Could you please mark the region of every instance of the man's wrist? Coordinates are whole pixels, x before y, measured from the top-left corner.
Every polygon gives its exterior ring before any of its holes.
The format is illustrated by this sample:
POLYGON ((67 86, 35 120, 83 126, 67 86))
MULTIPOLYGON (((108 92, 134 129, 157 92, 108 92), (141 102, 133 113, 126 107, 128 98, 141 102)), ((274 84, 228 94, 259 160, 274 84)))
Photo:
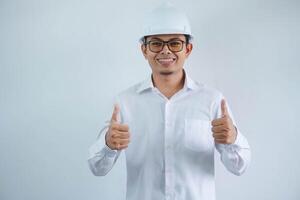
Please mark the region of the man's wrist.
POLYGON ((234 128, 234 138, 232 144, 234 144, 236 142, 237 138, 238 131, 235 125, 234 128))

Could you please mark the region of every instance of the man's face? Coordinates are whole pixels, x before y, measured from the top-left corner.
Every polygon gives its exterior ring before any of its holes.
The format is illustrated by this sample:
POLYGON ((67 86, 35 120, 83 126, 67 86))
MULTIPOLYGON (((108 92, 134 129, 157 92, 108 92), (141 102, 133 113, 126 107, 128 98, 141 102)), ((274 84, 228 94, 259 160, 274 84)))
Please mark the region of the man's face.
POLYGON ((151 36, 147 37, 146 41, 147 45, 143 44, 142 43, 141 48, 144 56, 148 61, 151 67, 154 74, 166 75, 170 75, 175 73, 181 71, 183 67, 185 61, 191 52, 192 50, 192 44, 186 44, 186 39, 184 35, 180 34, 168 34, 166 35, 159 35, 151 36), (162 42, 166 42, 169 41, 175 41, 169 43, 171 50, 169 49, 167 44, 164 45, 163 49, 160 50, 159 46, 161 46, 162 42), (180 42, 183 46, 181 51, 179 51, 178 45, 180 45, 180 42))

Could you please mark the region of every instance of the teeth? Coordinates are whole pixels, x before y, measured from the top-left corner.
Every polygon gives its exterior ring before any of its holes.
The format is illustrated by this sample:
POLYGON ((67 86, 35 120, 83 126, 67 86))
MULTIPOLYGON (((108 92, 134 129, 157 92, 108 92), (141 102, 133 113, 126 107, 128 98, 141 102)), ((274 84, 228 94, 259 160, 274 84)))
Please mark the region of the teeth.
POLYGON ((165 62, 169 61, 173 61, 175 59, 171 58, 163 58, 161 59, 157 59, 160 61, 165 61, 165 62))
POLYGON ((172 64, 176 59, 174 58, 158 58, 157 60, 161 65, 168 66, 172 64))

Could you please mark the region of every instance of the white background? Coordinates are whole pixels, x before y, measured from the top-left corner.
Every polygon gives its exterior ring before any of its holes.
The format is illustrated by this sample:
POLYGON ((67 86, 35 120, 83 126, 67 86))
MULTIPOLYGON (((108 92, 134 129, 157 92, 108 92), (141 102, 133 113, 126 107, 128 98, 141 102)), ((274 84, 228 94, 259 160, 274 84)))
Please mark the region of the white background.
MULTIPOLYGON (((117 93, 150 75, 150 68, 140 52, 138 41, 143 14, 158 5, 159 0, 134 1, 59 0, 53 1, 29 0, 25 1, 7 0, 0 0, 0 200, 51 200, 55 199, 90 200, 108 200, 125 199, 126 175, 125 157, 122 155, 110 173, 104 177, 96 177, 89 171, 87 163, 88 148, 94 141, 104 121, 110 117, 112 110, 112 100, 117 93)), ((216 156, 216 184, 218 200, 296 200, 300 199, 299 185, 300 173, 299 139, 300 65, 299 55, 300 49, 300 25, 300 1, 284 0, 265 1, 261 0, 239 0, 181 1, 173 1, 179 7, 189 16, 195 37, 194 50, 185 67, 192 78, 222 91, 227 98, 240 128, 250 143, 252 150, 252 163, 243 176, 237 177, 227 172, 216 156)))

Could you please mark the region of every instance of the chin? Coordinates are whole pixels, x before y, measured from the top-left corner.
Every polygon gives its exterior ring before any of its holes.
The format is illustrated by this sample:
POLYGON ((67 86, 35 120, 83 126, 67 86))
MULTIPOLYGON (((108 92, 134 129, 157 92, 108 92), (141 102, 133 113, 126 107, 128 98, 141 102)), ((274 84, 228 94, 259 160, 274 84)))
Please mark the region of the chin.
POLYGON ((159 72, 160 74, 161 75, 168 76, 174 74, 174 72, 172 71, 163 71, 159 72))
POLYGON ((162 75, 170 75, 176 73, 176 71, 177 71, 175 66, 169 66, 167 67, 163 67, 163 69, 159 70, 159 73, 162 75))

